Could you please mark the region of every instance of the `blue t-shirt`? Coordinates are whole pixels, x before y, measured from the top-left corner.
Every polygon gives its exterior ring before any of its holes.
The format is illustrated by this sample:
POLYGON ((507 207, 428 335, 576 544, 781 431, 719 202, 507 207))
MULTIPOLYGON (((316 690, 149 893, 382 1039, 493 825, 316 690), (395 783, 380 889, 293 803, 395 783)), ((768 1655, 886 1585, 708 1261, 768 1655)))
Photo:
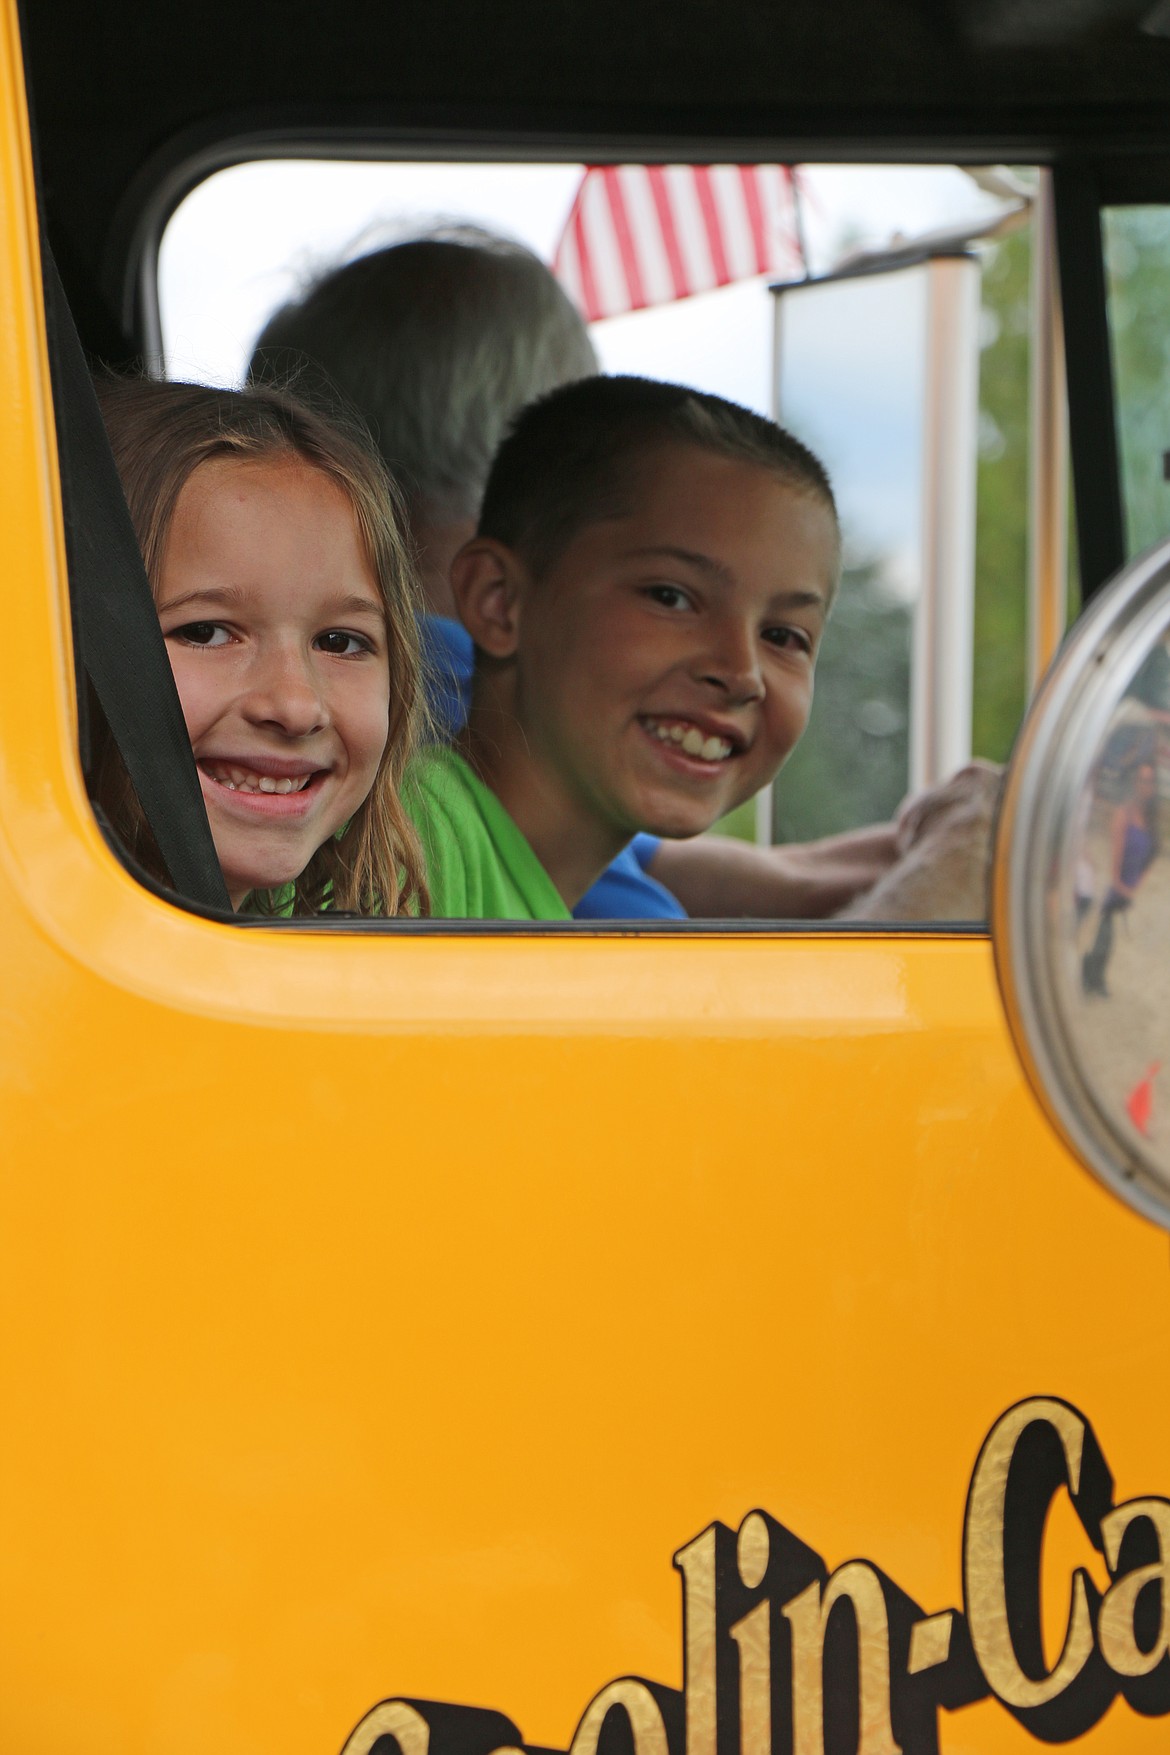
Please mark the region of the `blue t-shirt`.
MULTIPOLYGON (((646 870, 661 845, 655 836, 640 833, 617 857, 573 910, 575 918, 583 920, 631 919, 683 919, 687 914, 674 896, 646 870)), ((469 710, 475 647, 466 629, 454 619, 429 615, 421 623, 424 662, 427 672, 428 702, 439 736, 450 742, 463 727, 469 710)))

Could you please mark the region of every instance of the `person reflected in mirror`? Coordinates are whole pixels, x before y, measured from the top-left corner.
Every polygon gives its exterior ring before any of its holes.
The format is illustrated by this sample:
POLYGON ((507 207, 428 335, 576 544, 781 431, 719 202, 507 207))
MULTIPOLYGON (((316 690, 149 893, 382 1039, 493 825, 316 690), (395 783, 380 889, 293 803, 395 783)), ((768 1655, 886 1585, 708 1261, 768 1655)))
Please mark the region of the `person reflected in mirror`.
POLYGON ((1125 793, 1113 812, 1109 830, 1110 882, 1102 899, 1094 941, 1082 960, 1082 986, 1087 995, 1107 997, 1106 973, 1113 950, 1116 918, 1128 911, 1159 850, 1157 766, 1150 760, 1140 760, 1130 770, 1125 779, 1125 793))
MULTIPOLYGON (((464 726, 470 701, 474 643, 456 615, 449 574, 453 557, 474 533, 489 465, 508 424, 523 406, 556 387, 597 373, 597 360, 584 323, 547 267, 522 245, 469 224, 442 224, 344 263, 317 278, 268 319, 254 347, 249 376, 354 410, 364 420, 406 499, 428 610, 424 626, 434 717, 451 737, 464 726)), ((809 843, 762 847, 718 835, 678 842, 637 834, 574 909, 576 918, 851 918, 870 921, 979 919, 985 915, 991 822, 1000 773, 975 763, 943 785, 907 803, 895 821, 866 826, 809 843)))

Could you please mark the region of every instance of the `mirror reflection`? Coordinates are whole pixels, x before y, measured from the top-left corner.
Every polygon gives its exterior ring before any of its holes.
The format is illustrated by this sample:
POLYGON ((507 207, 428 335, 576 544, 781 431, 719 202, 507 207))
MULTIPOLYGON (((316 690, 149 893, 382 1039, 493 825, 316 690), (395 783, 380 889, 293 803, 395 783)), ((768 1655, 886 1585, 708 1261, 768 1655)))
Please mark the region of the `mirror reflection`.
POLYGON ((1062 953, 1056 972, 1071 1043, 1088 1090, 1115 1131, 1170 1188, 1170 963, 1165 954, 1170 932, 1170 632, 1166 632, 1146 658, 1099 736, 1069 824, 1059 897, 1054 897, 1062 953))

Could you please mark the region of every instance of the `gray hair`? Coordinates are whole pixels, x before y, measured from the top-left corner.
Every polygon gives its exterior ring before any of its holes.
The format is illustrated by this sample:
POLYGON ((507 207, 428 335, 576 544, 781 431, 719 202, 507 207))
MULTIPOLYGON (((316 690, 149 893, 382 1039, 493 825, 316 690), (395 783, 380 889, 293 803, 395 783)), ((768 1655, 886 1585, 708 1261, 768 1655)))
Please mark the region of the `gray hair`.
POLYGON ((598 363, 582 319, 546 266, 524 246, 475 226, 446 225, 366 255, 328 272, 270 318, 255 344, 249 377, 293 387, 303 399, 340 401, 361 416, 415 516, 440 524, 477 516, 493 455, 511 419, 524 405, 555 388, 597 373, 598 363))

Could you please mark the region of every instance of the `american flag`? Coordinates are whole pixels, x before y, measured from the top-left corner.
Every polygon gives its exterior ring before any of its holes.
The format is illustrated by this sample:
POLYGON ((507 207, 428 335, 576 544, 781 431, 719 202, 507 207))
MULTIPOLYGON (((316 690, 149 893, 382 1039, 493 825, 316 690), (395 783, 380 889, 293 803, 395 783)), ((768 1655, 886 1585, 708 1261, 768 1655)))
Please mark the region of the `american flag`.
POLYGON ((675 300, 752 276, 800 270, 803 261, 794 171, 780 165, 587 166, 554 259, 554 272, 588 322, 675 300))

